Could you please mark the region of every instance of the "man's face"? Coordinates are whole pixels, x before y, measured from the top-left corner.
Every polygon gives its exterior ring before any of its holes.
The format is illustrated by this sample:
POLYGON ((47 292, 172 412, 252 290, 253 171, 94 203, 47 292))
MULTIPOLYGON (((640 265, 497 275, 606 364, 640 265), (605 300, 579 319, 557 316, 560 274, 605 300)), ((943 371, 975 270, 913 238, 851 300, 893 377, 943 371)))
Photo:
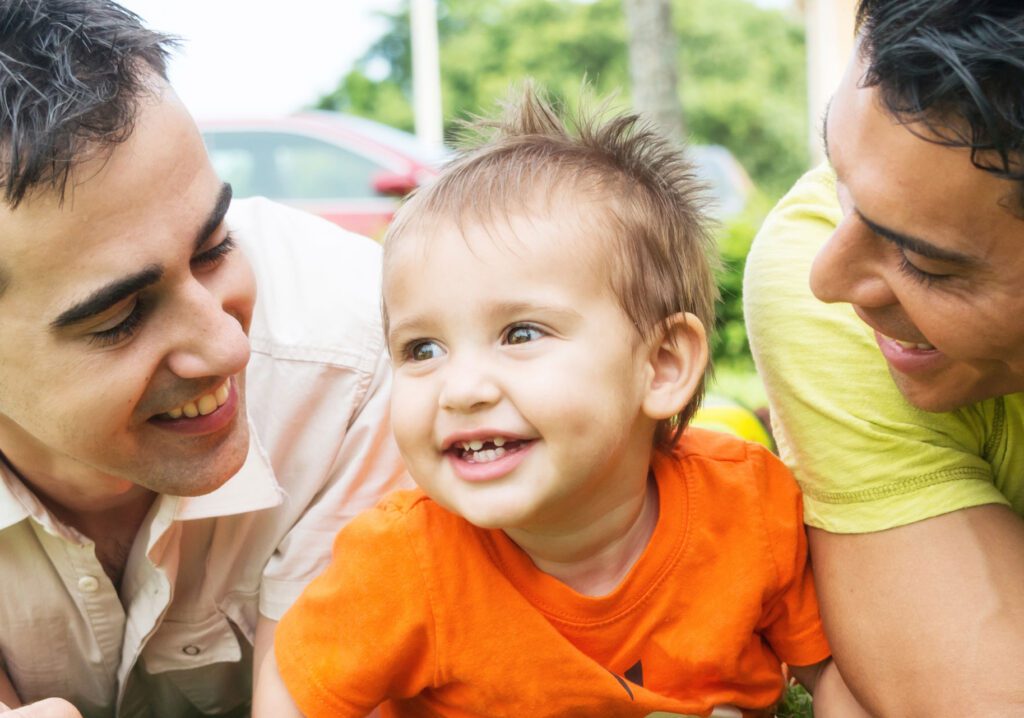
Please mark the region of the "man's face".
POLYGON ((162 493, 192 495, 209 492, 227 480, 242 465, 249 446, 242 381, 249 354, 247 334, 256 294, 249 264, 233 245, 222 220, 230 193, 214 175, 195 125, 171 90, 162 85, 141 101, 133 134, 110 154, 76 166, 63 206, 51 191, 39 190, 16 209, 0 208, 0 270, 10 281, 0 298, 0 451, 34 487, 53 498, 76 496, 84 502, 127 492, 137 485, 162 493))
POLYGON ((972 166, 968 150, 946 148, 913 134, 929 135, 922 125, 900 125, 882 109, 875 89, 857 87, 864 67, 854 60, 831 104, 826 126, 828 153, 836 172, 843 220, 816 258, 811 274, 811 289, 819 299, 829 302, 849 302, 862 320, 875 330, 877 343, 901 392, 913 404, 928 411, 945 411, 991 397, 1024 390, 1024 222, 1017 215, 1017 185, 972 166))

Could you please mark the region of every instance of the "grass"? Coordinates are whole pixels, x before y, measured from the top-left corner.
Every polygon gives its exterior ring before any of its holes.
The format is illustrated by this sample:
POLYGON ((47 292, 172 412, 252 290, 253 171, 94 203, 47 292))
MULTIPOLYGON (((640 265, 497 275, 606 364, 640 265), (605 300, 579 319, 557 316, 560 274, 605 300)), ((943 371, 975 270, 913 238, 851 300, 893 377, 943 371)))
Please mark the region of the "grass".
POLYGON ((714 376, 708 387, 709 393, 730 398, 748 408, 753 409, 767 405, 766 393, 762 382, 751 363, 746 361, 738 361, 729 363, 721 362, 715 365, 714 376))
POLYGON ((777 709, 776 718, 813 718, 812 700, 810 695, 800 685, 793 685, 788 687, 783 696, 783 698, 777 709))

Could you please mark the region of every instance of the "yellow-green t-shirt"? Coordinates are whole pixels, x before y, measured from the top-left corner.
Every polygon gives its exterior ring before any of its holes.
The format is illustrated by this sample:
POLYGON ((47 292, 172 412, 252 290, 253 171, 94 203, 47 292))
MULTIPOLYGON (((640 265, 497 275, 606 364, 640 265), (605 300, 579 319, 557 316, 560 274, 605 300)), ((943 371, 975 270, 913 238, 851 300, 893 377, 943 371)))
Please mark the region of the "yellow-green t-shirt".
POLYGON ((768 216, 756 239, 747 261, 744 289, 745 314, 753 353, 772 407, 775 437, 784 460, 793 469, 804 492, 805 523, 836 533, 874 532, 972 506, 996 503, 1010 506, 1015 513, 1024 516, 1024 394, 1015 394, 984 401, 947 413, 926 413, 908 404, 894 385, 871 331, 846 304, 823 304, 811 294, 807 280, 814 256, 840 220, 834 174, 826 164, 806 174, 768 216))

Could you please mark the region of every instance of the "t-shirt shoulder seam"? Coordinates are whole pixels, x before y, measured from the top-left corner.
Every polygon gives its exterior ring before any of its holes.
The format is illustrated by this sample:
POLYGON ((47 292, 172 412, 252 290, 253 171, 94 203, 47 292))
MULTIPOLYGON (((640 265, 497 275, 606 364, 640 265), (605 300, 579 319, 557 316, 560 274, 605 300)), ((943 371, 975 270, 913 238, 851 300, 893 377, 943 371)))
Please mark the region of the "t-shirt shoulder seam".
POLYGON ((1004 397, 998 397, 993 406, 993 413, 992 428, 983 447, 983 455, 986 457, 991 457, 997 447, 1002 441, 1006 423, 1006 409, 1004 397))

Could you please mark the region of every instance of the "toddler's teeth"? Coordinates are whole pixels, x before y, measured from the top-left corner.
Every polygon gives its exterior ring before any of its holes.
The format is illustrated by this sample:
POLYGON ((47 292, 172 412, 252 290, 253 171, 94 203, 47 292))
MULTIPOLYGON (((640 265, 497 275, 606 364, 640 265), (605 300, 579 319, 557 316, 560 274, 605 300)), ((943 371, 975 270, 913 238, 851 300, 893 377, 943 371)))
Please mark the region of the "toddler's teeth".
POLYGON ((499 448, 505 445, 505 440, 502 438, 498 437, 493 439, 493 444, 497 447, 499 448))

